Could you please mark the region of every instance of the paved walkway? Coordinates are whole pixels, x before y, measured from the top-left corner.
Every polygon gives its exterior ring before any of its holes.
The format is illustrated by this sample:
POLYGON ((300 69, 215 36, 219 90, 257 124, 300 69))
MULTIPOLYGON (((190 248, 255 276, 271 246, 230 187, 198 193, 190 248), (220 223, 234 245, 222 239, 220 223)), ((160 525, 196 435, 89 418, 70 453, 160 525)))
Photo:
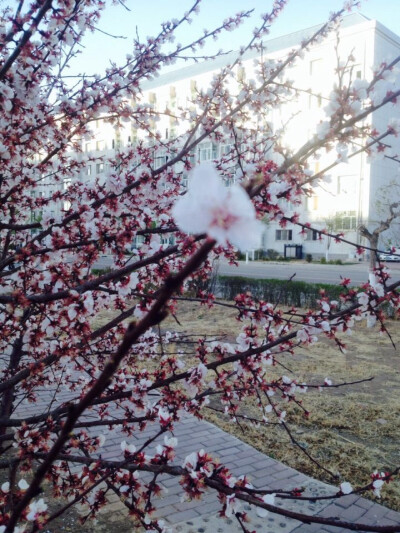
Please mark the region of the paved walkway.
MULTIPOLYGON (((236 477, 246 473, 255 487, 273 489, 288 489, 305 486, 307 496, 324 496, 335 493, 337 489, 308 477, 260 452, 206 421, 200 421, 187 414, 183 419, 175 428, 174 435, 178 440, 176 464, 182 464, 183 460, 189 453, 203 449, 217 458, 229 468, 236 477)), ((165 520, 176 533, 230 533, 243 532, 236 520, 221 519, 216 516, 221 507, 214 491, 205 494, 201 501, 181 502, 182 489, 177 478, 164 478, 160 484, 168 490, 161 499, 154 502, 157 509, 156 516, 165 520)), ((377 525, 400 525, 400 513, 388 509, 378 504, 355 495, 350 495, 334 500, 324 500, 313 503, 308 501, 276 500, 278 506, 295 511, 322 517, 336 517, 346 521, 377 525)), ((250 530, 265 533, 340 533, 350 530, 318 524, 305 524, 270 512, 267 517, 262 519, 247 505, 243 503, 243 508, 251 518, 250 530)), ((102 449, 102 457, 106 459, 121 459, 121 439, 137 445, 155 433, 154 428, 151 423, 137 438, 123 436, 119 429, 105 430, 106 442, 102 449)), ((109 520, 124 524, 125 532, 133 532, 128 518, 125 522, 126 509, 116 496, 104 510, 109 520)), ((19 416, 30 416, 38 411, 37 405, 25 403, 18 408, 19 416)), ((41 400, 49 407, 53 393, 47 389, 40 394, 41 400)), ((68 399, 66 395, 59 391, 56 396, 58 404, 68 399)), ((151 453, 157 444, 156 440, 147 453, 151 453)), ((92 531, 96 532, 95 524, 92 531)))
MULTIPOLYGON (((209 423, 186 416, 184 420, 176 426, 175 435, 179 440, 177 463, 181 464, 184 457, 193 451, 197 451, 203 448, 217 457, 230 468, 234 475, 248 474, 254 486, 273 489, 285 488, 306 487, 306 495, 323 496, 335 493, 336 489, 306 476, 267 456, 209 423)), ((161 483, 169 492, 156 504, 158 510, 156 515, 164 520, 178 533, 215 533, 242 532, 236 520, 221 519, 216 516, 221 507, 214 493, 207 493, 201 501, 181 502, 182 490, 177 479, 172 477, 161 483)), ((388 509, 378 504, 357 496, 349 495, 336 500, 325 500, 318 502, 280 500, 276 503, 286 509, 324 517, 336 517, 344 520, 377 525, 400 525, 400 513, 388 509)), ((318 524, 305 525, 295 520, 271 513, 264 519, 259 518, 251 507, 243 503, 243 509, 247 511, 251 519, 250 529, 265 533, 339 533, 349 530, 318 524)), ((120 457, 120 437, 116 434, 107 438, 107 458, 120 457)), ((121 502, 115 502, 110 510, 117 512, 116 519, 121 511, 121 502)), ((149 436, 152 432, 149 427, 146 432, 149 436)))

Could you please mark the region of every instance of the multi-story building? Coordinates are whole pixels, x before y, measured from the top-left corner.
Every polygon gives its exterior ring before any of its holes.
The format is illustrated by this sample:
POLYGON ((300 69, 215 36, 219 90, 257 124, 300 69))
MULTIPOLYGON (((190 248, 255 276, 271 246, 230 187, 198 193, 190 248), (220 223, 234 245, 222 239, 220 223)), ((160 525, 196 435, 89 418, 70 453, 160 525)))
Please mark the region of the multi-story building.
MULTIPOLYGON (((400 38, 376 21, 359 14, 353 14, 344 18, 339 29, 305 52, 304 57, 289 68, 296 94, 287 104, 271 110, 267 118, 275 131, 287 124, 282 142, 294 150, 316 134, 318 123, 326 119, 324 108, 330 103, 332 89, 338 81, 338 66, 344 66, 341 73, 350 85, 355 80, 372 80, 373 68, 385 61, 388 63, 400 54, 400 38)), ((329 179, 323 180, 299 206, 287 204, 286 208, 300 213, 300 219, 311 224, 316 229, 328 228, 334 233, 343 232, 347 240, 365 245, 357 230, 361 223, 372 229, 385 215, 385 203, 391 201, 394 193, 389 184, 398 179, 398 163, 387 157, 370 157, 365 152, 357 155, 346 154, 346 146, 334 147, 330 152, 322 150, 319 158, 315 158, 309 165, 310 172, 317 174, 339 158, 342 162, 328 171, 329 179)), ((151 125, 165 142, 184 133, 185 124, 175 118, 176 110, 190 108, 197 92, 202 88, 207 88, 215 74, 232 60, 232 56, 222 56, 211 62, 204 62, 165 74, 144 85, 144 98, 160 115, 158 122, 151 125)), ((292 225, 282 228, 275 222, 267 222, 260 248, 284 253, 285 245, 296 244, 302 245, 302 252, 316 258, 329 254, 330 258, 345 258, 354 254, 354 247, 325 238, 321 240, 318 231, 310 230, 303 236, 298 226, 292 225)), ((84 154, 103 154, 137 142, 137 131, 128 124, 117 133, 99 119, 92 140, 84 141, 84 154)), ((283 58, 319 28, 313 27, 265 42, 264 55, 271 60, 283 58)), ((227 146, 207 140, 200 143, 193 155, 195 162, 212 161, 226 154, 227 146)), ((382 131, 390 120, 400 116, 398 106, 390 104, 375 112, 365 121, 378 131, 382 131)), ((236 68, 233 84, 245 77, 249 80, 254 72, 254 60, 259 58, 260 52, 249 51, 236 68)), ((395 223, 384 236, 381 246, 400 245, 399 225, 395 223)), ((87 166, 87 176, 100 175, 105 171, 104 163, 91 161, 87 166)), ((165 162, 166 155, 161 149, 154 153, 154 163, 158 167, 165 162)), ((390 142, 393 154, 400 153, 400 144, 393 135, 390 142)), ((375 91, 376 98, 379 97, 380 85, 378 81, 375 91)), ((271 158, 280 157, 271 152, 271 158)))

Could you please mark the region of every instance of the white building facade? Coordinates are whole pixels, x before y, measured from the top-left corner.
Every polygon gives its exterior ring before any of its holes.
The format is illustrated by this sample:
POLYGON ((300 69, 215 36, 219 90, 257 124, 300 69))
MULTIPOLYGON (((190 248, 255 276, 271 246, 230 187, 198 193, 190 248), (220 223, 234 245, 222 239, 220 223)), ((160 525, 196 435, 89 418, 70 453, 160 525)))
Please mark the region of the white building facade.
MULTIPOLYGON (((275 131, 290 121, 283 136, 283 143, 294 150, 316 134, 318 122, 326 120, 325 107, 329 105, 331 92, 338 79, 337 70, 338 64, 352 58, 344 70, 345 81, 352 83, 357 79, 370 81, 373 76, 373 68, 385 61, 389 63, 400 54, 400 38, 380 24, 359 14, 346 16, 337 32, 333 32, 319 44, 313 46, 289 71, 297 95, 286 104, 270 111, 267 118, 275 131)), ((369 244, 361 239, 356 229, 361 223, 373 229, 385 215, 385 199, 392 200, 393 190, 390 185, 399 180, 398 163, 387 157, 370 157, 364 152, 357 155, 340 153, 340 148, 334 147, 330 152, 324 151, 308 165, 311 175, 320 172, 339 159, 344 161, 328 170, 329 179, 324 180, 298 205, 287 204, 285 208, 299 213, 301 222, 308 222, 316 230, 326 228, 334 233, 343 232, 346 239, 360 245, 369 244)), ((221 57, 214 61, 198 64, 169 73, 146 83, 143 100, 148 102, 160 116, 152 126, 164 142, 184 134, 185 124, 176 118, 178 109, 190 108, 197 92, 208 87, 213 77, 232 58, 221 57)), ((300 226, 288 224, 284 229, 277 222, 266 222, 260 249, 274 251, 289 255, 295 250, 286 245, 301 245, 303 257, 310 253, 314 259, 327 256, 331 259, 354 257, 354 247, 325 237, 321 241, 319 232, 310 230, 302 235, 300 226)), ((93 138, 84 142, 82 157, 92 156, 86 167, 86 180, 107 172, 104 162, 96 162, 96 155, 102 156, 138 142, 138 133, 128 122, 119 131, 99 119, 93 130, 93 138)), ((265 56, 276 61, 285 56, 318 28, 314 27, 265 42, 265 56)), ((207 140, 199 143, 193 156, 193 162, 214 161, 226 154, 227 146, 207 140)), ((400 118, 399 106, 388 104, 365 120, 378 131, 382 131, 392 119, 400 118)), ((251 78, 254 72, 254 61, 259 56, 251 51, 236 69, 236 81, 242 77, 251 78)), ((383 237, 380 247, 400 246, 399 226, 395 223, 383 237)), ((154 153, 154 165, 158 167, 165 163, 167 156, 161 149, 154 153)), ((394 135, 390 139, 392 150, 387 154, 397 155, 400 151, 400 143, 394 135)), ((271 153, 271 158, 279 160, 279 155, 271 153)), ((376 144, 371 152, 378 151, 376 144)), ((184 182, 188 177, 183 173, 184 182)))

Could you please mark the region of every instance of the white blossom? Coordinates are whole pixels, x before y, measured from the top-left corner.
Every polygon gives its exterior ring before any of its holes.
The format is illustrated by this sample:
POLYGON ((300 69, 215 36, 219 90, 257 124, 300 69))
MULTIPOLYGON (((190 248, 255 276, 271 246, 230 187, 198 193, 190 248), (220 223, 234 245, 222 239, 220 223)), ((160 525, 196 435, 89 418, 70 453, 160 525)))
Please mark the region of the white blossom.
POLYGON ((197 452, 193 452, 187 456, 186 457, 183 463, 183 468, 187 468, 189 470, 193 470, 197 464, 198 459, 198 455, 197 452))
POLYGON ((256 219, 255 209, 250 199, 242 187, 234 185, 228 188, 223 184, 214 168, 208 164, 201 164, 194 169, 188 188, 188 192, 175 203, 172 212, 174 219, 181 230, 188 233, 206 233, 221 245, 226 245, 228 241, 243 251, 254 247, 259 246, 262 230, 262 223, 256 219))
POLYGON ((297 331, 296 336, 297 339, 302 342, 306 342, 309 340, 309 336, 306 330, 307 329, 301 329, 297 331))
POLYGON ((123 452, 125 452, 125 451, 131 454, 135 453, 136 449, 136 448, 133 444, 129 445, 125 440, 123 441, 122 441, 120 445, 123 452))
POLYGON ((357 294, 357 298, 359 303, 362 307, 366 307, 368 305, 369 299, 368 294, 364 292, 361 292, 357 294))
POLYGON ((316 128, 316 132, 318 139, 322 140, 326 138, 327 137, 331 127, 330 125, 330 121, 323 121, 318 124, 316 128))
POLYGON ((29 486, 25 479, 21 479, 18 483, 20 490, 25 491, 27 490, 29 486))
POLYGON ((344 494, 350 494, 353 490, 352 485, 348 482, 342 482, 340 486, 340 491, 344 494))
POLYGON ((380 492, 384 482, 382 479, 375 479, 373 482, 373 492, 376 497, 379 498, 381 497, 381 493, 380 492))
POLYGON ((321 308, 324 310, 322 311, 329 312, 330 310, 330 306, 326 301, 322 301, 321 304, 321 308))
POLYGON ((234 514, 235 514, 239 511, 241 506, 240 501, 236 499, 234 494, 231 494, 226 496, 226 505, 225 516, 229 518, 230 517, 234 514))
MULTIPOLYGON (((263 503, 265 503, 271 505, 275 505, 275 494, 267 494, 262 497, 263 503)), ((266 509, 259 507, 258 507, 256 511, 256 512, 259 517, 264 518, 268 515, 269 511, 266 509)))
POLYGON ((358 98, 363 99, 367 98, 367 89, 369 85, 369 81, 357 78, 353 80, 352 87, 352 88, 357 94, 358 98))
POLYGON ((40 499, 32 502, 29 506, 29 512, 27 515, 27 520, 32 521, 36 519, 38 514, 41 513, 45 512, 47 510, 47 506, 44 502, 43 498, 40 499))
POLYGON ((166 436, 164 438, 164 442, 165 446, 172 447, 170 448, 174 448, 177 446, 178 440, 178 439, 174 437, 170 437, 166 436))

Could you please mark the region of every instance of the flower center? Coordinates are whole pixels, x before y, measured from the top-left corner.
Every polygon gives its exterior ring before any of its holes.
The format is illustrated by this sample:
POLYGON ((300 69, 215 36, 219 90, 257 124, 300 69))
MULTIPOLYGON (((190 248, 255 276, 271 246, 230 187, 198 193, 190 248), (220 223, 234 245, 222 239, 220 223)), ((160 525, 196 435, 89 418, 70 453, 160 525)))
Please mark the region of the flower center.
POLYGON ((238 217, 230 212, 226 211, 216 210, 213 213, 213 217, 211 223, 212 226, 227 230, 238 220, 238 217))

